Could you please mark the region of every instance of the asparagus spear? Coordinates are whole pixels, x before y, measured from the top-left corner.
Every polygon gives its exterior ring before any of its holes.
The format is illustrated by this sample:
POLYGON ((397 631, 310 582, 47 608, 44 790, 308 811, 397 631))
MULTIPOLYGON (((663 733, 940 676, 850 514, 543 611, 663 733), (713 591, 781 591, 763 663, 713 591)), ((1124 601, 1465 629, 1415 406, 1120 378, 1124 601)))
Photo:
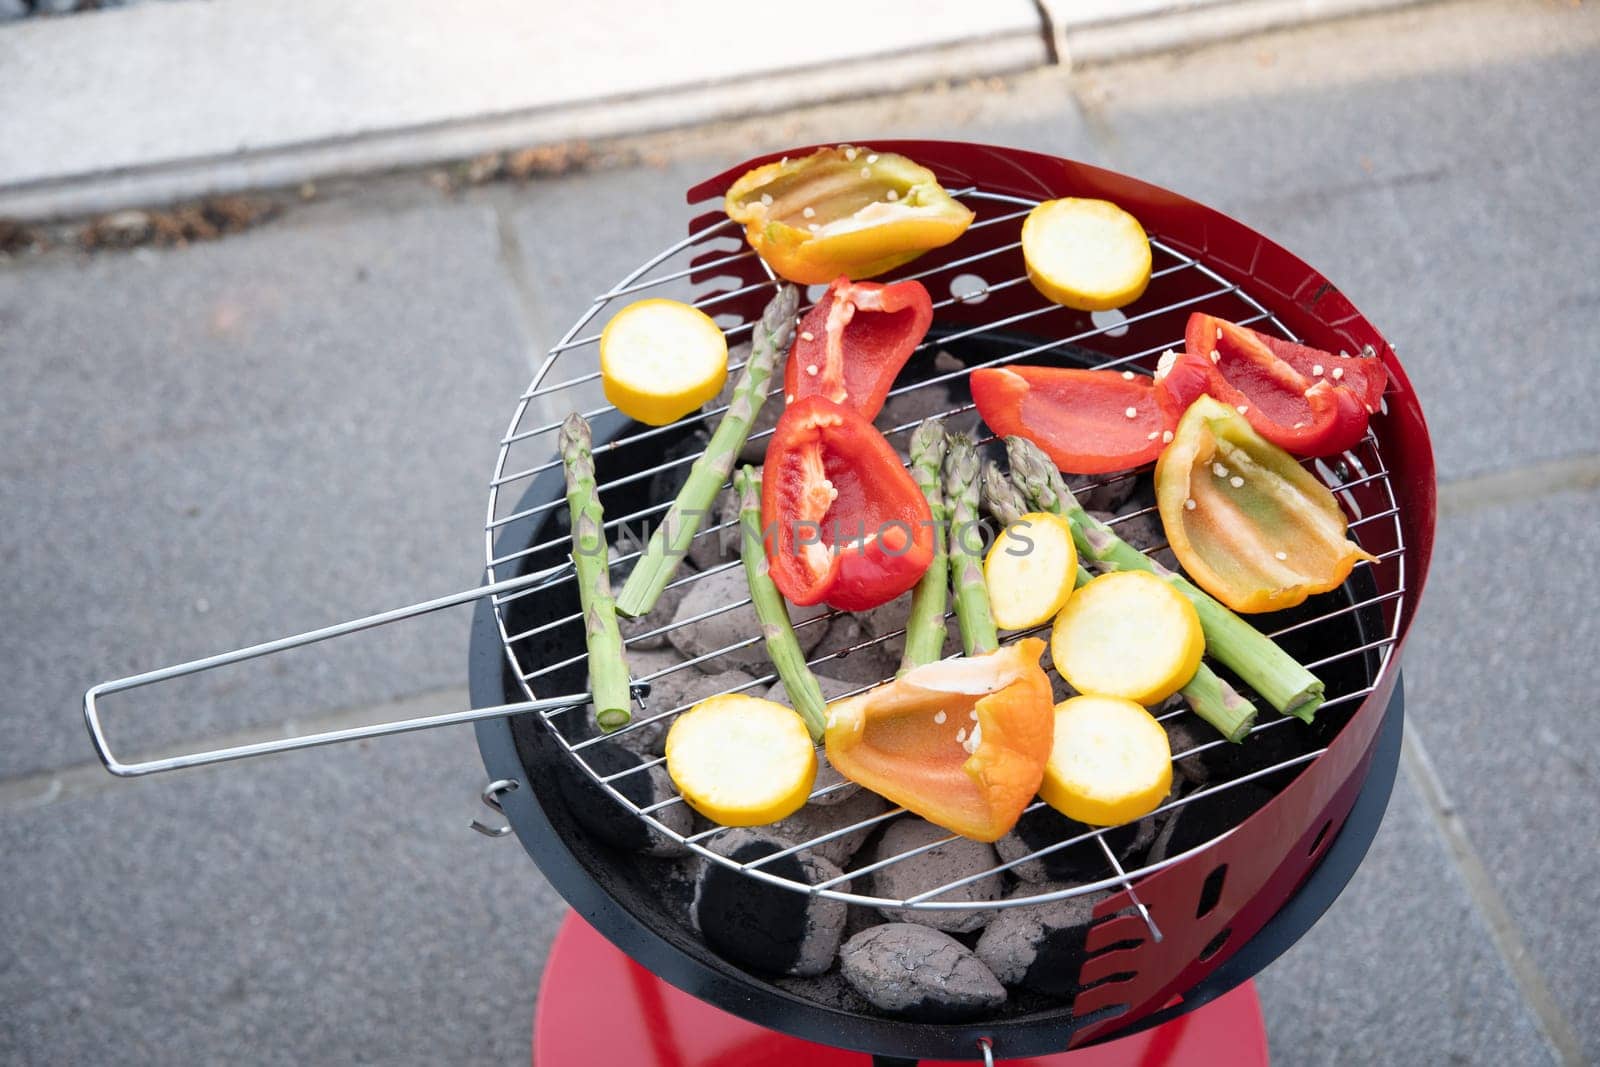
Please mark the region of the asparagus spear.
POLYGON ((609 580, 609 560, 603 525, 603 511, 597 495, 589 423, 575 411, 567 417, 560 428, 559 443, 564 465, 573 541, 572 556, 584 622, 593 705, 597 722, 607 733, 626 725, 631 719, 631 686, 609 580))
POLYGON ((1180 693, 1193 711, 1216 729, 1230 742, 1239 743, 1249 734, 1257 716, 1257 708, 1202 661, 1191 681, 1181 689, 1180 693))
POLYGON ((947 440, 941 418, 926 419, 914 432, 909 443, 910 472, 927 500, 932 517, 934 544, 933 558, 914 590, 910 615, 907 624, 900 673, 942 658, 946 635, 945 616, 949 582, 948 559, 944 527, 947 519, 941 487, 941 473, 947 450, 947 440))
MULTIPOLYGON (((1202 661, 1191 681, 1179 691, 1193 711, 1233 742, 1241 741, 1256 719, 1256 708, 1202 661)), ((1024 493, 991 461, 985 465, 983 473, 983 499, 991 514, 1008 525, 1017 521, 1030 509, 1024 493)), ((1077 569, 1075 589, 1091 581, 1092 575, 1080 564, 1077 569)))
POLYGON ((793 708, 803 719, 814 742, 822 741, 825 729, 825 701, 818 682, 810 671, 791 624, 783 598, 770 577, 760 518, 760 479, 752 467, 746 465, 736 474, 734 484, 740 498, 741 555, 753 605, 759 619, 767 653, 784 685, 793 708))
POLYGON ((1174 574, 1120 539, 1111 529, 1088 514, 1066 486, 1053 462, 1031 443, 1018 436, 1005 439, 1014 480, 1036 507, 1068 518, 1080 556, 1116 569, 1140 569, 1164 578, 1196 606, 1210 654, 1229 667, 1279 711, 1310 722, 1323 700, 1324 684, 1269 639, 1182 576, 1174 574))
POLYGON ((1029 505, 1025 496, 992 460, 983 465, 981 492, 984 505, 991 514, 1004 525, 1009 526, 1018 522, 1029 510, 1029 505))
POLYGON ((793 285, 783 285, 766 307, 760 321, 753 327, 751 351, 727 410, 715 430, 704 454, 693 464, 689 477, 654 532, 617 598, 617 609, 628 616, 643 616, 652 609, 682 559, 716 495, 729 476, 767 394, 777 362, 788 349, 794 328, 799 293, 793 285))
POLYGON ((947 450, 943 467, 945 503, 949 521, 949 558, 950 578, 955 590, 956 611, 965 654, 970 657, 998 650, 997 629, 992 617, 982 566, 978 508, 980 465, 974 440, 965 433, 948 436, 947 450), (973 551, 974 538, 980 551, 973 551))

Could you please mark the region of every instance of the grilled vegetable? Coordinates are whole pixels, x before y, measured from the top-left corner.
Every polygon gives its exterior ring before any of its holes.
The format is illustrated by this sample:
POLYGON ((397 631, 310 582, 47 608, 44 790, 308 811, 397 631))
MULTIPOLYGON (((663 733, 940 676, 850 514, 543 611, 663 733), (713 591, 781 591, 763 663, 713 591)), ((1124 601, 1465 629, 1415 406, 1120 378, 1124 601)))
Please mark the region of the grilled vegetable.
POLYGON ((1074 591, 1078 571, 1077 554, 1068 522, 1046 512, 1030 512, 1007 525, 988 552, 984 566, 984 576, 994 621, 1001 629, 1016 630, 1031 627, 1047 621, 1061 611, 1074 591))
POLYGON ((808 157, 782 160, 756 168, 739 178, 726 194, 725 209, 730 218, 744 225, 750 245, 779 276, 801 284, 826 284, 842 274, 858 279, 874 277, 959 238, 975 215, 948 195, 931 171, 902 156, 849 146, 820 149, 808 157))
POLYGON ((693 464, 688 479, 654 531, 617 598, 617 610, 635 617, 649 613, 678 566, 720 488, 728 478, 768 392, 778 357, 788 348, 794 325, 799 293, 791 286, 781 286, 753 328, 751 351, 728 408, 716 428, 704 454, 693 464))
POLYGON ((1270 640, 1183 577, 1171 573, 1122 540, 1109 527, 1090 516, 1073 495, 1048 457, 1024 438, 1010 437, 1006 441, 1013 477, 1038 509, 1054 512, 1069 520, 1081 560, 1093 561, 1120 570, 1148 571, 1168 581, 1193 604, 1200 618, 1208 651, 1278 710, 1310 722, 1323 700, 1324 684, 1270 640))
POLYGON ((1388 379, 1387 367, 1369 349, 1366 355, 1352 357, 1343 352, 1336 354, 1251 330, 1278 358, 1286 362, 1303 376, 1313 380, 1325 378, 1340 388, 1345 388, 1356 394, 1369 414, 1378 414, 1388 379))
POLYGON ((1184 354, 1162 365, 1157 393, 1164 411, 1174 424, 1199 395, 1208 395, 1244 416, 1260 436, 1297 456, 1331 455, 1353 447, 1366 433, 1368 422, 1367 393, 1375 383, 1379 400, 1386 375, 1377 361, 1358 361, 1378 368, 1371 376, 1356 368, 1349 387, 1342 384, 1349 361, 1294 345, 1296 361, 1311 360, 1307 375, 1276 353, 1263 334, 1198 312, 1189 318, 1184 354))
MULTIPOLYGON (((1038 662, 1044 643, 1033 637, 999 649, 978 560, 956 548, 962 521, 976 527, 978 461, 972 442, 961 434, 947 439, 936 420, 920 426, 911 446, 919 480, 933 494, 939 449, 945 449, 944 486, 951 523, 950 577, 956 584, 957 611, 967 658, 937 661, 943 638, 914 642, 910 626, 902 671, 893 682, 829 706, 827 740, 828 762, 845 776, 957 834, 991 842, 1008 832, 1037 789, 1049 751, 1052 718, 1050 684, 1038 662)), ((941 588, 938 612, 931 610, 921 588, 914 599, 912 627, 944 631, 941 588)))
POLYGON ((1053 717, 1050 682, 1038 663, 1045 642, 1029 637, 986 655, 937 661, 914 668, 893 681, 829 705, 826 745, 829 763, 848 778, 956 834, 991 842, 1006 834, 1037 791, 1050 750, 1053 717))
POLYGON ((593 707, 598 725, 607 732, 627 725, 631 717, 631 686, 608 577, 609 565, 602 510, 597 494, 589 424, 576 412, 564 420, 558 438, 563 461, 573 541, 572 553, 587 648, 593 707))
POLYGON ((981 478, 981 497, 984 505, 993 517, 1008 526, 1019 521, 1030 509, 1027 499, 1006 474, 995 462, 985 462, 981 478))
POLYGON ((814 742, 821 742, 825 727, 825 703, 819 684, 807 665, 805 655, 799 645, 782 598, 771 579, 760 524, 760 479, 752 468, 746 465, 735 477, 735 486, 740 498, 741 555, 753 605, 760 622, 766 649, 793 706, 804 722, 814 742))
POLYGON ((1164 434, 1175 422, 1160 406, 1151 378, 1129 372, 1024 366, 976 369, 969 377, 973 398, 984 421, 997 436, 1024 436, 1046 452, 1060 470, 1080 474, 1098 474, 1127 469, 1154 460, 1163 448, 1164 434))
MULTIPOLYGON (((1192 679, 1179 691, 1194 712, 1219 731, 1229 741, 1238 742, 1247 736, 1257 714, 1255 707, 1202 661, 1192 679)), ((997 465, 991 462, 985 465, 983 476, 983 499, 991 514, 1004 523, 1013 523, 1022 517, 1029 505, 1024 495, 997 465)), ((1080 562, 1076 569, 1075 585, 1079 589, 1093 579, 1080 562)))
POLYGON ((1167 735, 1159 723, 1138 703, 1113 697, 1084 694, 1056 705, 1052 751, 1038 793, 1046 802, 1066 816, 1089 825, 1112 826, 1136 819, 1159 807, 1171 789, 1171 754, 1167 735))
POLYGON ((777 821, 802 808, 812 788, 818 767, 815 748, 802 721, 788 708, 775 702, 737 694, 722 694, 702 701, 673 721, 664 745, 667 771, 688 804, 707 818, 726 826, 757 826, 777 821))
POLYGON ((727 377, 728 353, 725 335, 709 316, 689 305, 666 299, 646 299, 628 305, 605 325, 599 343, 601 377, 605 398, 627 416, 651 425, 664 425, 680 419, 717 396, 727 377))
POLYGON ((840 610, 863 611, 887 602, 915 585, 934 556, 929 505, 887 440, 858 413, 815 394, 792 403, 777 424, 762 476, 762 524, 769 541, 770 573, 778 589, 794 604, 809 605, 825 602, 840 610))
POLYGON ((900 673, 942 657, 946 633, 945 617, 949 585, 945 525, 948 519, 941 488, 942 466, 947 450, 947 441, 941 419, 927 419, 914 431, 909 444, 910 472, 928 504, 931 517, 933 554, 928 567, 916 585, 906 631, 900 673))
POLYGON ((1029 213, 1020 234, 1028 276, 1040 293, 1060 305, 1088 311, 1116 308, 1131 302, 1143 294, 1151 275, 1152 258, 1148 238, 1135 217, 1105 200, 1067 198, 1042 202, 1029 213))
POLYGON ((1102 574, 1075 593, 1055 620, 1051 641, 1052 658, 1058 671, 1078 692, 1125 698, 1146 705, 1156 704, 1179 690, 1194 676, 1204 650, 1204 637, 1195 608, 1167 582, 1145 571, 1102 574))
POLYGON ((1347 522, 1331 491, 1285 452, 1258 435, 1243 415, 1205 395, 1195 401, 1179 424, 1174 441, 1156 466, 1157 504, 1171 548, 1194 581, 1236 612, 1265 612, 1295 606, 1312 594, 1336 589, 1359 561, 1375 559, 1346 537, 1347 522))
POLYGON ((886 286, 839 277, 804 317, 786 367, 785 394, 789 403, 814 393, 853 408, 869 421, 877 415, 897 374, 923 339, 932 320, 931 297, 920 282, 912 280, 886 286))
POLYGON ((980 519, 978 514, 980 463, 974 442, 963 433, 949 436, 943 470, 945 496, 949 518, 949 561, 951 582, 955 591, 955 608, 966 656, 975 656, 995 651, 998 646, 998 637, 981 564, 982 542, 980 519))
POLYGON ((1193 711, 1216 729, 1229 742, 1238 743, 1248 736, 1257 718, 1257 708, 1202 661, 1192 678, 1179 692, 1193 711))

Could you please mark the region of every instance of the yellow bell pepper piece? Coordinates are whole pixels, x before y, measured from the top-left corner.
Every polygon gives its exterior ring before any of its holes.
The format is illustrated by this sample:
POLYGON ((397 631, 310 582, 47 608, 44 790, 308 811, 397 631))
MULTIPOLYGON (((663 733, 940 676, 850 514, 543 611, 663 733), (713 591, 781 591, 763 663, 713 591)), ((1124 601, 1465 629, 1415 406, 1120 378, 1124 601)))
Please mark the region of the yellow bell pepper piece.
POLYGON ((748 243, 779 276, 800 284, 827 284, 843 274, 856 281, 883 274, 929 250, 951 243, 967 229, 975 215, 945 192, 931 171, 902 156, 849 145, 822 149, 808 156, 767 164, 743 174, 726 194, 725 209, 729 217, 745 226, 748 243))
POLYGON ((1346 538, 1347 521, 1331 491, 1286 452, 1261 437, 1237 410, 1202 394, 1183 414, 1172 442, 1158 460, 1155 476, 1158 508, 1170 546, 1189 578, 1235 612, 1247 613, 1279 610, 1301 604, 1309 595, 1337 589, 1358 562, 1376 558, 1346 538))

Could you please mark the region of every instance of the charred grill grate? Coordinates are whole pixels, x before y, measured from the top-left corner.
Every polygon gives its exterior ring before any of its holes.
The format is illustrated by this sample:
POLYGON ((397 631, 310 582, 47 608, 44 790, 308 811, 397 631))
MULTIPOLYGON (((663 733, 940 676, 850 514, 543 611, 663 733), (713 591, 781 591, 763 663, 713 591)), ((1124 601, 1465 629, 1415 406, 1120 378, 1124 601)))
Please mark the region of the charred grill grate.
MULTIPOLYGON (((666 512, 670 496, 652 494, 651 483, 687 469, 696 456, 669 452, 722 414, 716 407, 663 427, 640 427, 603 402, 596 367, 599 326, 631 300, 662 295, 693 303, 718 320, 734 344, 744 338, 775 282, 743 241, 740 227, 724 219, 668 247, 600 296, 549 352, 519 401, 501 445, 490 487, 485 536, 488 581, 521 580, 522 586, 493 596, 494 613, 511 672, 528 697, 586 690, 582 634, 561 493, 529 491, 536 482, 562 477, 553 438, 566 411, 579 410, 593 422, 608 540, 617 548, 614 573, 623 574, 639 553, 628 537, 666 512)), ((1087 316, 1050 304, 1034 292, 1023 270, 1017 229, 1035 201, 969 187, 956 192, 979 216, 961 240, 883 281, 919 278, 934 293, 935 329, 904 372, 926 376, 893 388, 885 416, 899 397, 942 384, 958 388, 972 367, 1052 360, 1149 371, 1163 350, 1181 346, 1187 313, 1202 309, 1297 340, 1257 299, 1214 267, 1152 236, 1155 271, 1145 296, 1121 312, 1087 316), (935 373, 930 356, 935 348, 957 352, 964 367, 935 373), (981 314, 992 299, 993 317, 981 314)), ((1341 590, 1309 601, 1306 611, 1256 619, 1329 685, 1310 749, 1235 773, 1161 805, 1157 816, 1253 782, 1282 782, 1323 753, 1337 726, 1382 683, 1407 610, 1401 515, 1377 439, 1370 431, 1364 442, 1335 461, 1317 460, 1307 466, 1335 492, 1350 520, 1351 535, 1379 560, 1359 567, 1341 590)), ((707 859, 767 883, 860 905, 934 910, 991 909, 1050 901, 1103 889, 1126 886, 1213 843, 1124 871, 1103 836, 1112 828, 1090 830, 902 900, 854 892, 845 884, 935 848, 952 836, 856 867, 838 878, 810 886, 767 870, 781 857, 887 822, 903 812, 897 808, 745 863, 726 858, 707 846, 720 827, 682 835, 656 817, 680 796, 641 806, 617 789, 617 780, 664 762, 659 757, 622 772, 603 773, 587 758, 598 738, 584 726, 581 705, 537 712, 563 756, 633 815, 707 859), (1069 889, 976 904, 939 899, 970 882, 1091 841, 1104 853, 1106 877, 1069 889)), ((628 731, 667 724, 695 702, 720 692, 760 692, 778 680, 771 671, 731 691, 708 684, 720 659, 761 642, 757 634, 633 680, 644 686, 684 670, 703 683, 683 705, 656 708, 643 698, 628 731)), ((846 646, 826 639, 808 657, 814 669, 901 636, 899 629, 846 646)), ((629 646, 748 605, 745 597, 628 637, 629 646)), ((735 560, 697 572, 685 566, 669 587, 681 589, 741 565, 735 560)), ((1264 710, 1248 745, 1298 722, 1264 710)), ((880 416, 878 427, 898 446, 921 419, 895 424, 880 416)), ((1173 754, 1174 762, 1196 758, 1227 743, 1219 738, 1173 754)), ((716 537, 734 523, 706 521, 696 539, 716 537)), ((836 612, 797 622, 797 630, 829 626, 836 612)), ((1154 506, 1117 516, 1112 525, 1154 513, 1154 506)), ((967 414, 973 405, 953 400, 946 415, 967 414)), ((1076 479, 1075 490, 1107 484, 1076 479)), ((750 440, 763 441, 772 431, 758 428, 750 440)), ((842 787, 820 786, 813 798, 842 787)))

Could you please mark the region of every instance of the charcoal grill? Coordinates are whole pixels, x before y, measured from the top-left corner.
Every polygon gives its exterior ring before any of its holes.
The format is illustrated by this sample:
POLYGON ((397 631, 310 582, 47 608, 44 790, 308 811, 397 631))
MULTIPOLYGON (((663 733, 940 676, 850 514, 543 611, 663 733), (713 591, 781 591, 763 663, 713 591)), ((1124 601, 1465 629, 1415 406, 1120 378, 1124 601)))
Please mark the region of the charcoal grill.
MULTIPOLYGON (((1104 876, 1076 887, 982 905, 987 910, 1115 889, 1096 909, 1077 1000, 1069 1007, 1026 1006, 1007 1016, 972 1024, 932 1025, 840 1013, 719 960, 664 905, 646 873, 588 835, 567 815, 561 780, 574 770, 654 831, 755 882, 859 905, 934 911, 972 908, 948 895, 981 875, 970 875, 902 900, 861 889, 862 877, 937 846, 937 841, 812 886, 773 870, 784 855, 895 817, 897 809, 763 858, 737 863, 708 847, 714 830, 679 833, 659 817, 678 797, 640 805, 618 787, 621 777, 650 767, 603 773, 588 758, 598 740, 584 713, 587 681, 555 437, 564 414, 578 409, 593 423, 600 496, 622 568, 637 554, 629 541, 667 510, 670 480, 694 460, 694 432, 721 413, 717 409, 662 427, 641 428, 604 403, 595 369, 599 326, 626 303, 651 295, 688 300, 715 317, 735 344, 749 333, 776 280, 717 209, 692 219, 687 237, 655 255, 597 298, 548 354, 517 402, 491 477, 485 526, 486 582, 480 587, 389 612, 96 686, 85 693, 85 718, 97 752, 112 774, 132 776, 441 725, 474 722, 491 783, 483 797, 509 821, 489 834, 515 833, 558 888, 593 925, 655 972, 738 1015, 835 1045, 890 1055, 953 1058, 1030 1055, 1101 1041, 1209 999, 1263 956, 1249 949, 1331 847, 1358 797, 1381 736, 1398 734, 1398 656, 1427 572, 1434 518, 1434 463, 1420 406, 1389 345, 1336 288, 1305 264, 1231 219, 1167 191, 1104 170, 1039 154, 952 142, 873 142, 919 160, 977 215, 964 237, 883 279, 919 278, 935 296, 935 330, 892 391, 879 428, 900 444, 919 421, 894 422, 895 400, 940 385, 951 391, 953 417, 971 411, 963 386, 967 370, 1027 360, 1150 371, 1163 350, 1181 346, 1186 316, 1198 309, 1335 352, 1375 352, 1391 370, 1390 388, 1365 440, 1346 454, 1309 465, 1347 509, 1352 536, 1375 556, 1341 587, 1292 612, 1257 620, 1329 686, 1314 727, 1267 713, 1246 746, 1279 754, 1166 804, 1156 814, 1199 803, 1218 803, 1247 782, 1277 790, 1265 807, 1209 841, 1152 863, 1125 869, 1099 829, 1050 843, 998 869, 1087 844, 1104 853, 1104 876), (128 763, 111 752, 97 702, 107 695, 476 601, 472 710, 128 763), (1026 280, 1017 230, 1036 202, 1065 195, 1104 197, 1130 209, 1151 234, 1155 268, 1147 293, 1120 312, 1085 314, 1047 303, 1026 280), (957 369, 928 358, 935 347, 961 362, 957 369)), ((705 686, 678 707, 651 702, 652 686, 677 670, 705 682, 720 659, 762 640, 755 635, 635 680, 638 709, 628 731, 660 726, 713 692, 759 691, 777 679, 770 673, 733 691, 705 686)), ((814 669, 900 636, 890 632, 850 644, 826 639, 810 655, 814 669)), ((691 205, 718 198, 735 177, 775 155, 750 160, 689 190, 691 205)), ((649 632, 650 637, 742 606, 736 600, 649 632)), ((736 561, 676 577, 679 590, 739 565, 736 561)), ((1227 744, 1220 739, 1173 754, 1182 761, 1227 744)), ((716 537, 726 525, 710 521, 697 536, 716 537)), ((827 628, 832 612, 797 625, 827 628)))

